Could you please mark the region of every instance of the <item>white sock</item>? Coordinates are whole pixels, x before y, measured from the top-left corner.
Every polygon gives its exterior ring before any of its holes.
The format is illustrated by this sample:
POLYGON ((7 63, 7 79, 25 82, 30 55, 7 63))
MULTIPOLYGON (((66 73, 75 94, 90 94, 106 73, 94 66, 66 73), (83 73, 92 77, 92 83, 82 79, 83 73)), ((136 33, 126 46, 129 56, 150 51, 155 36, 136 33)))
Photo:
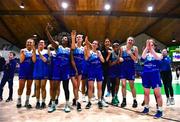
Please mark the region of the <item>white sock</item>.
POLYGON ((145 108, 149 108, 149 105, 144 105, 145 108))
POLYGON ((55 101, 52 101, 52 106, 55 106, 55 101))
POLYGON ((134 97, 133 100, 136 100, 136 97, 134 97))
POLYGON ((55 99, 58 99, 60 97, 58 96, 57 95, 55 99))
POLYGON ((43 100, 41 101, 45 103, 45 99, 41 99, 43 100))
POLYGON ((21 95, 18 95, 18 99, 21 99, 21 95))
POLYGON ((88 98, 88 101, 91 102, 91 98, 88 98))
POLYGON ((99 103, 101 100, 101 98, 99 98, 98 101, 99 103))
POLYGON ((158 107, 158 110, 162 112, 162 107, 158 107))
POLYGON ((66 105, 69 105, 69 101, 66 101, 66 105))

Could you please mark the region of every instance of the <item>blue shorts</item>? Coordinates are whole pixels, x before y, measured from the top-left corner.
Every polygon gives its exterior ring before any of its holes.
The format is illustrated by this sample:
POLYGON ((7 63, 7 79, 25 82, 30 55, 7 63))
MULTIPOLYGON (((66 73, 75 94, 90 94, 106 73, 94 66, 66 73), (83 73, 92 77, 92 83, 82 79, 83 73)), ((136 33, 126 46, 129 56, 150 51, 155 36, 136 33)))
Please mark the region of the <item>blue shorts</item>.
POLYGON ((133 80, 135 80, 135 70, 133 69, 128 69, 128 67, 126 68, 121 69, 120 79, 133 80))
POLYGON ((32 79, 37 80, 44 80, 48 79, 48 76, 34 76, 34 78, 32 79))
POLYGON ((19 72, 19 79, 29 80, 33 80, 33 68, 29 68, 27 69, 22 69, 24 70, 20 69, 19 72))
POLYGON ((109 78, 120 78, 121 73, 120 69, 121 71, 120 66, 121 65, 116 65, 109 67, 109 69, 108 74, 109 78))
POLYGON ((70 67, 65 65, 66 66, 62 66, 56 65, 58 66, 54 66, 53 71, 53 75, 52 80, 56 80, 60 81, 67 80, 70 78, 70 67))
POLYGON ((92 69, 94 70, 90 69, 92 70, 88 70, 88 81, 95 81, 96 80, 98 82, 102 82, 104 80, 103 73, 102 69, 92 69))
MULTIPOLYGON (((76 65, 76 67, 78 71, 78 75, 82 75, 83 70, 82 65, 76 65)), ((75 76, 75 71, 73 67, 72 66, 70 76, 73 77, 75 76)))
POLYGON ((152 72, 143 72, 141 76, 142 78, 142 84, 144 88, 153 88, 151 89, 157 88, 162 86, 160 75, 159 71, 156 71, 152 72))

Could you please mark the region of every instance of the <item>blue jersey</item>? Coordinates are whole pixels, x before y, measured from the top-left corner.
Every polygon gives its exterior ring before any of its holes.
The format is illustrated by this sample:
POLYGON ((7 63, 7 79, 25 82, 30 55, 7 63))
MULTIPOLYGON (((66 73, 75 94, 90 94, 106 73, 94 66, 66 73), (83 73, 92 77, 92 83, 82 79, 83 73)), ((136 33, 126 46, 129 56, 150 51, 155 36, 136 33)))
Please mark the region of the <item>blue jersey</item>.
POLYGON ((24 51, 25 58, 23 62, 21 64, 20 62, 19 75, 19 79, 23 79, 32 80, 33 78, 33 74, 34 64, 32 60, 32 50, 30 50, 30 51, 25 48, 24 51))
MULTIPOLYGON (((120 64, 114 64, 116 65, 109 66, 109 77, 111 78, 115 78, 120 77, 120 64)), ((119 55, 113 51, 111 54, 109 61, 113 62, 119 59, 119 55)))
POLYGON ((160 71, 160 61, 155 59, 152 54, 148 53, 145 59, 142 59, 142 60, 144 63, 144 67, 143 72, 149 72, 160 71))
POLYGON ((161 83, 160 72, 160 61, 155 59, 152 54, 148 53, 147 54, 147 55, 145 59, 142 59, 143 62, 144 60, 144 67, 141 77, 142 77, 142 81, 143 87, 148 88, 154 88, 152 89, 159 87, 163 86, 162 85, 161 83))
POLYGON ((96 78, 96 81, 102 81, 103 80, 103 76, 102 65, 100 59, 97 54, 98 53, 96 53, 92 51, 90 51, 90 56, 88 60, 88 72, 87 70, 88 74, 88 81, 94 81, 96 78))
POLYGON ((90 69, 94 69, 95 70, 100 68, 101 70, 102 66, 101 61, 100 60, 97 54, 98 53, 96 53, 92 51, 90 51, 90 56, 88 60, 89 67, 90 69))
POLYGON ((84 47, 80 46, 82 47, 76 47, 73 53, 74 58, 76 65, 83 65, 85 59, 84 56, 84 47))
POLYGON ((66 80, 70 78, 70 66, 71 68, 70 59, 70 48, 66 47, 64 48, 63 46, 59 46, 57 50, 56 51, 56 56, 54 60, 53 69, 53 75, 52 79, 54 80, 63 81, 61 80, 66 80))
MULTIPOLYGON (((40 56, 37 50, 36 51, 36 61, 34 65, 34 70, 33 75, 34 79, 39 80, 43 79, 47 79, 48 77, 48 63, 43 61, 40 57, 40 56)), ((40 50, 41 55, 43 55, 47 60, 48 58, 48 51, 44 49, 41 51, 40 50)))
MULTIPOLYGON (((133 70, 135 70, 135 63, 133 59, 131 57, 126 51, 126 49, 127 51, 126 46, 122 46, 122 57, 124 61, 122 62, 122 66, 123 68, 127 68, 128 66, 128 69, 133 70)), ((131 51, 134 55, 135 49, 134 45, 131 49, 131 51)))
POLYGON ((70 66, 70 48, 66 47, 65 49, 63 46, 59 46, 57 50, 56 51, 56 58, 55 61, 56 59, 55 63, 54 61, 55 65, 64 66, 70 66))
POLYGON ((169 56, 167 56, 163 57, 163 59, 161 61, 161 71, 171 71, 171 65, 170 67, 171 61, 171 60, 169 56))

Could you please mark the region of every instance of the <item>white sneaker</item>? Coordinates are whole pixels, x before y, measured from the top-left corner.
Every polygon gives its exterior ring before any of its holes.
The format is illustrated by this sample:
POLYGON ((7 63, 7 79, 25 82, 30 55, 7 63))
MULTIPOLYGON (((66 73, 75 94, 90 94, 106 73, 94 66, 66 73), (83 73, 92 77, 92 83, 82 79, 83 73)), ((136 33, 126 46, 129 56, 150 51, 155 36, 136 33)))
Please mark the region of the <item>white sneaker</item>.
POLYGON ((86 102, 86 98, 85 95, 82 95, 82 101, 85 102, 86 102))
POLYGON ((56 106, 54 105, 50 105, 52 106, 48 108, 48 113, 51 113, 55 111, 56 110, 56 106))
POLYGON ((175 101, 173 97, 171 98, 170 99, 170 103, 171 105, 175 105, 175 101))
POLYGON ((102 102, 103 107, 108 107, 108 105, 103 99, 102 102))
POLYGON ((70 112, 71 110, 69 106, 69 105, 66 104, 64 110, 66 113, 70 112))
POLYGON ((170 98, 167 98, 166 105, 169 106, 170 104, 170 98))

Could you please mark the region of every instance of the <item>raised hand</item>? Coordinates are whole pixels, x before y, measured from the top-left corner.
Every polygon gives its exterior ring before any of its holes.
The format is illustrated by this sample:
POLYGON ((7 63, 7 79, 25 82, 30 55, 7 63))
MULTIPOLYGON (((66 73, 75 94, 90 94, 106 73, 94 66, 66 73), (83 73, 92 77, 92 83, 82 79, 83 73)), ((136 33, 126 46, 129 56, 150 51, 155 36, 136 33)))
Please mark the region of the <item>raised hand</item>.
POLYGON ((150 41, 148 39, 146 42, 146 49, 150 50, 150 41))
POLYGON ((71 34, 71 38, 75 38, 76 36, 76 30, 72 30, 71 34))
POLYGON ((52 24, 51 26, 48 22, 46 26, 46 31, 50 31, 48 30, 52 31, 53 29, 52 24))

